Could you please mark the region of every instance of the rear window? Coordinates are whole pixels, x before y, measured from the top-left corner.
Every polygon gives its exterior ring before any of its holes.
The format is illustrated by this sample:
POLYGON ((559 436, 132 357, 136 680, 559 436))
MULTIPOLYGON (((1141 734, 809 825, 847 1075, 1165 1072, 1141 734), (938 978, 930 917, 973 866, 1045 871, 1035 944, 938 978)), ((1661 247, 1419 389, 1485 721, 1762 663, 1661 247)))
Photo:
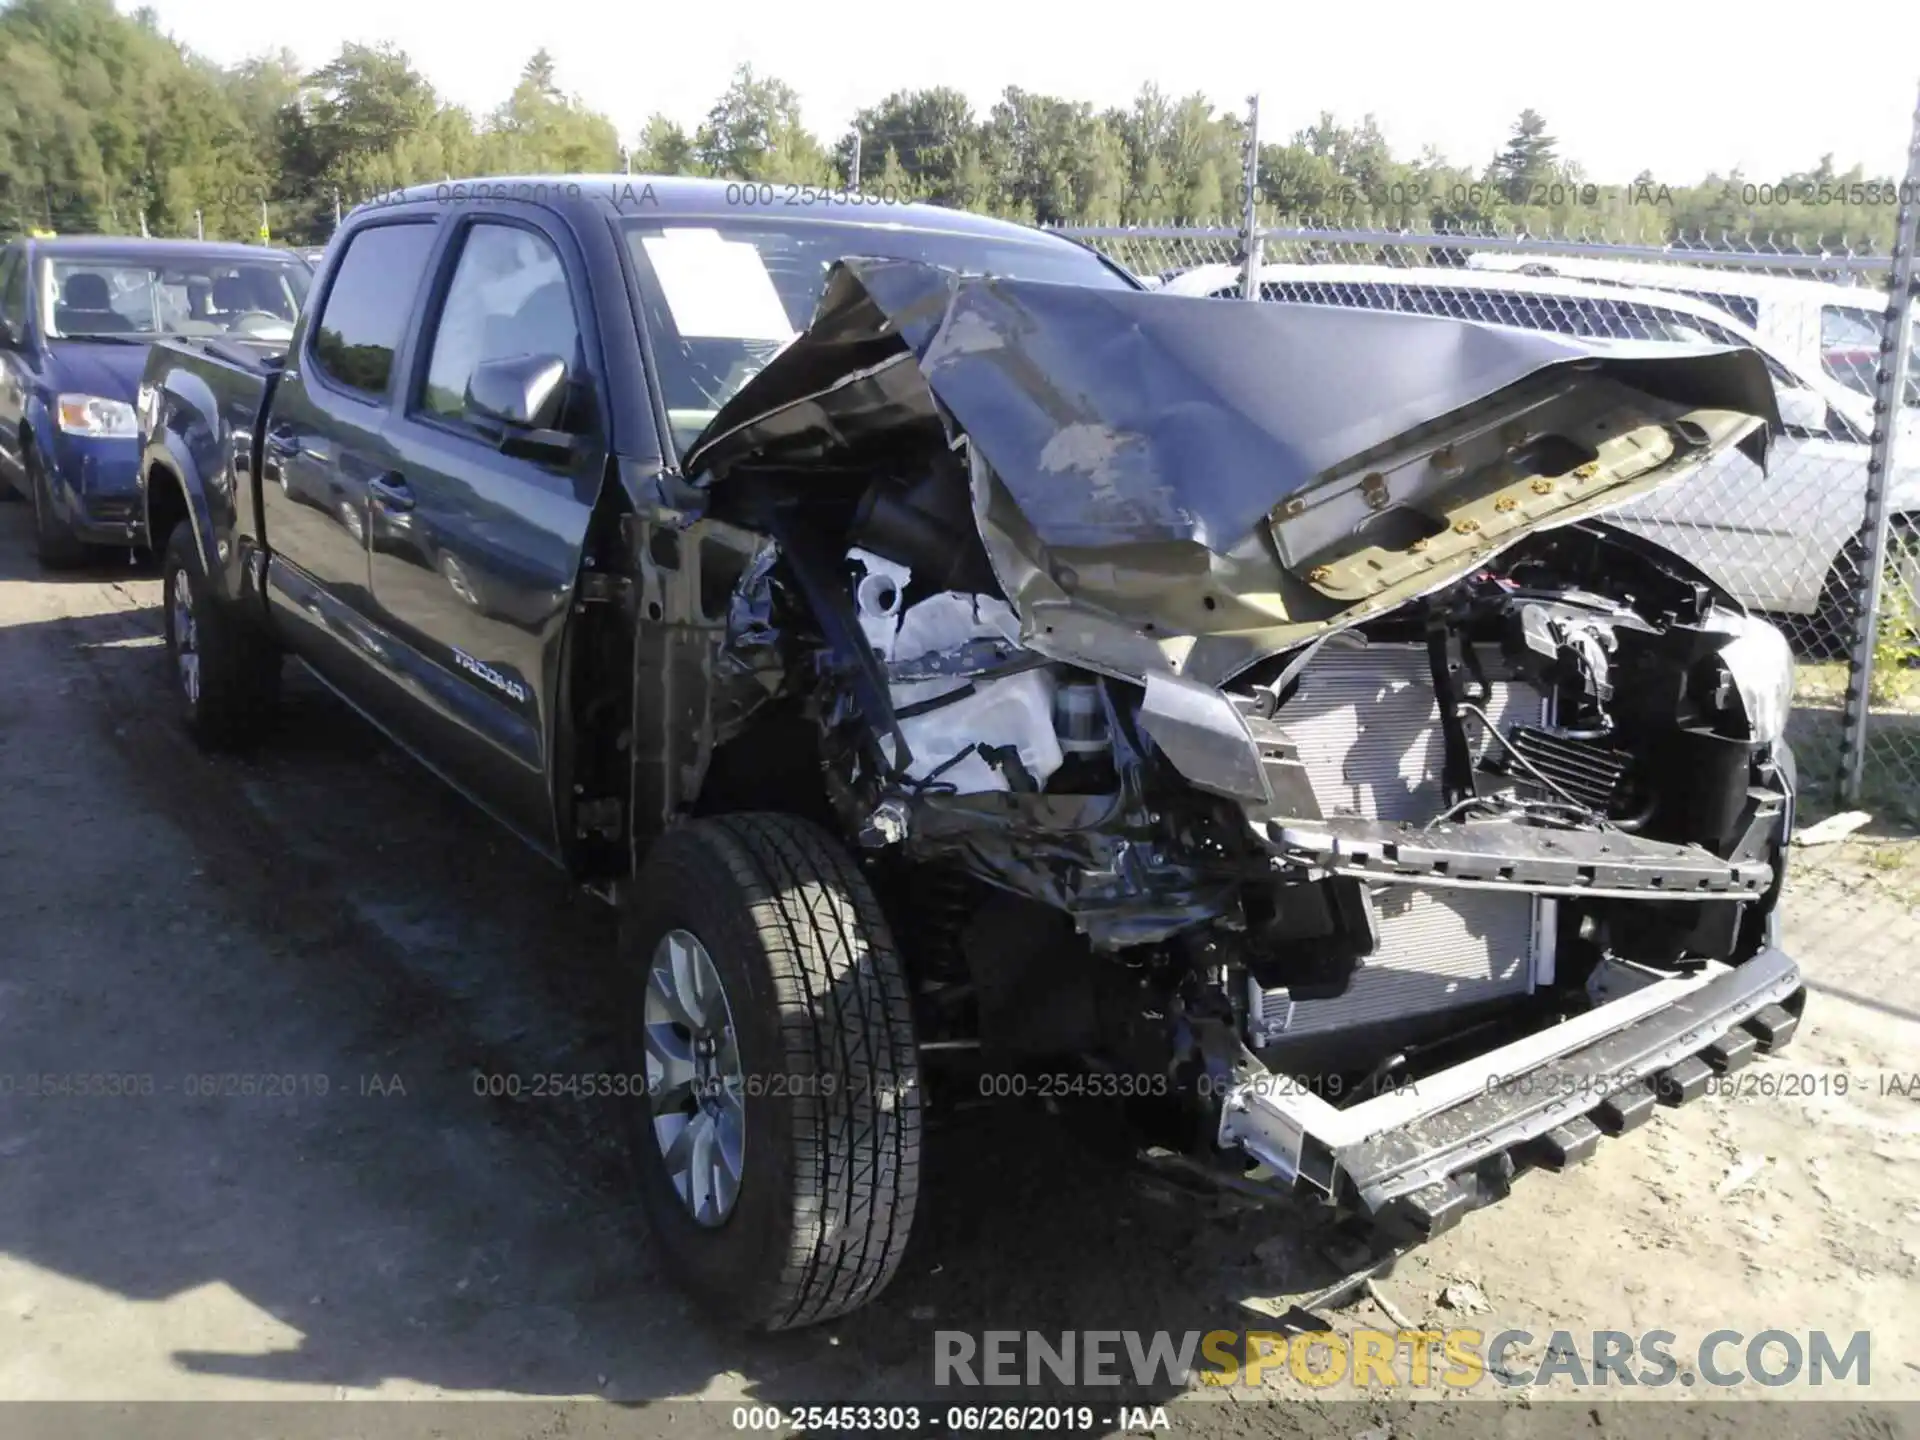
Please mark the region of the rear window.
MULTIPOLYGON (((1680 291, 1713 306, 1732 316, 1750 328, 1757 327, 1759 320, 1759 302, 1753 296, 1687 289, 1680 291)), ((1665 288, 1681 289, 1677 285, 1665 288)))
POLYGON ((313 362, 333 382, 368 395, 384 395, 390 382, 395 353, 403 335, 436 232, 432 223, 374 225, 355 233, 339 263, 315 324, 311 346, 313 362))

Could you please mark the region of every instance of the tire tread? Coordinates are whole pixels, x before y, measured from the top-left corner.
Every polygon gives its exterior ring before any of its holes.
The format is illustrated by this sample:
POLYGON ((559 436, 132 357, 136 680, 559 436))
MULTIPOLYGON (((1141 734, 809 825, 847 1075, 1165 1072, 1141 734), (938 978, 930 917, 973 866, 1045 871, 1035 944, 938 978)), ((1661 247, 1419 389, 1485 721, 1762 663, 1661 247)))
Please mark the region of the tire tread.
POLYGON ((751 812, 700 819, 658 842, 676 852, 660 878, 698 875, 702 887, 724 885, 750 928, 774 992, 780 1052, 787 1075, 835 1082, 791 1087, 791 1231, 779 1270, 757 1297, 749 1322, 770 1331, 812 1325, 853 1311, 877 1296, 896 1273, 907 1243, 918 1199, 921 1133, 918 1057, 907 978, 884 914, 864 876, 834 837, 808 821, 784 814, 751 812))
POLYGON ((271 725, 278 707, 281 658, 271 639, 213 594, 187 520, 174 526, 162 550, 164 623, 168 626, 169 662, 172 658, 170 577, 177 562, 192 578, 201 672, 199 705, 187 715, 188 728, 197 741, 211 750, 242 749, 258 740, 271 725))

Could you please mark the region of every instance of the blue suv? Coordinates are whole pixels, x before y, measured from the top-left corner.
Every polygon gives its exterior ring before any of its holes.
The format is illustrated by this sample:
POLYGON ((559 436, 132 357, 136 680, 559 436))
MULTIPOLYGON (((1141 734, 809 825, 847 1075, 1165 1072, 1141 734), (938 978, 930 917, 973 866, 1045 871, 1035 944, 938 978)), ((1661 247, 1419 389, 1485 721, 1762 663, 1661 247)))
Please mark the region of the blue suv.
POLYGON ((313 275, 298 255, 261 246, 109 237, 17 239, 0 251, 0 495, 13 493, 34 506, 37 555, 45 567, 66 567, 83 562, 91 546, 130 547, 144 538, 144 508, 138 475, 135 403, 149 343, 159 335, 199 336, 283 350, 313 275))

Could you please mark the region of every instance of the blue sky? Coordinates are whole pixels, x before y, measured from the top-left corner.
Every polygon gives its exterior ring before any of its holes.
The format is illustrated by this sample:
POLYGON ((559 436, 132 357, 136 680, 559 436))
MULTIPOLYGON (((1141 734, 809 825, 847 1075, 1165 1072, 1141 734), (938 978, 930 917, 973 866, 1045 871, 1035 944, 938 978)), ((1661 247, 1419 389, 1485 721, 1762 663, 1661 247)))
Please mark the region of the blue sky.
POLYGON ((724 4, 633 5, 561 0, 495 10, 451 0, 339 0, 291 5, 248 0, 155 0, 164 29, 223 63, 283 45, 315 65, 348 40, 399 43, 444 96, 481 112, 505 97, 528 54, 543 46, 554 56, 562 85, 611 115, 629 139, 655 109, 692 126, 741 62, 782 77, 800 91, 809 125, 825 137, 843 131, 857 109, 898 88, 953 85, 983 110, 1007 83, 1105 104, 1123 103, 1148 79, 1177 95, 1197 90, 1235 109, 1260 90, 1265 136, 1282 139, 1326 108, 1351 121, 1372 110, 1399 154, 1431 142, 1454 162, 1479 164, 1492 154, 1523 105, 1544 112, 1564 154, 1584 162, 1590 179, 1624 181, 1644 166, 1677 183, 1738 164, 1753 179, 1811 165, 1824 151, 1887 174, 1902 169, 1920 80, 1920 5, 1871 0, 1821 14, 1795 7, 1767 26, 1762 6, 1740 7, 1750 21, 1738 28, 1695 0, 1618 0, 1580 7, 1498 0, 1458 4, 1136 5, 1065 6, 1036 0, 970 0, 960 5, 901 4, 884 23, 873 6, 792 4, 792 0, 727 0, 724 4))

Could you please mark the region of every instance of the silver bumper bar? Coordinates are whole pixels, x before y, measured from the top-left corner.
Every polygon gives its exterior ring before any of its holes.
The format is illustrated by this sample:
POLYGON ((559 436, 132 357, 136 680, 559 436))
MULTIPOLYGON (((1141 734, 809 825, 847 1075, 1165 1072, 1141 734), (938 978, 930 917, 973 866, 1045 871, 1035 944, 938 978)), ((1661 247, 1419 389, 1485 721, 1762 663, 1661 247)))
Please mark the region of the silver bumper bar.
POLYGON ((1246 1075, 1224 1097, 1219 1128, 1221 1146, 1239 1146, 1280 1178, 1359 1205, 1376 1216, 1395 1211, 1422 1231, 1436 1230, 1492 1196, 1475 1193, 1488 1181, 1497 1191, 1520 1160, 1570 1161, 1592 1150, 1601 1133, 1630 1129, 1659 1102, 1678 1103, 1699 1093, 1716 1069, 1735 1069, 1759 1050, 1784 1046, 1796 1023, 1803 988, 1797 964, 1783 951, 1769 947, 1737 967, 1713 964, 1691 975, 1659 977, 1613 961, 1611 979, 1636 986, 1581 1015, 1373 1100, 1338 1110, 1280 1075, 1246 1075))

